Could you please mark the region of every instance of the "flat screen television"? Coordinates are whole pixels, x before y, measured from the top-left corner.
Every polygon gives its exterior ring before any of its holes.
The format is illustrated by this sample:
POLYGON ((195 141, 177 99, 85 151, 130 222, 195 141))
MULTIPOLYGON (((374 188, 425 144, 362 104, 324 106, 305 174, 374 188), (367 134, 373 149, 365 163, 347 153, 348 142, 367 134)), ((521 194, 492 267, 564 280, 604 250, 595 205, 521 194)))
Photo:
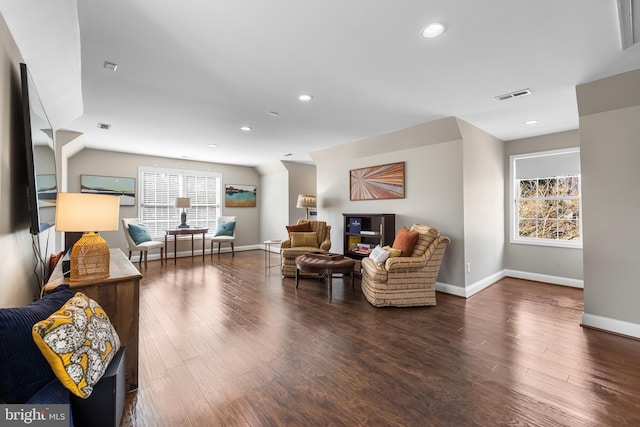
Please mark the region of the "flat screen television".
POLYGON ((22 98, 22 107, 26 153, 27 187, 28 207, 31 223, 30 228, 31 234, 36 235, 53 226, 55 222, 57 187, 53 130, 40 99, 34 83, 28 71, 26 64, 20 63, 22 98))

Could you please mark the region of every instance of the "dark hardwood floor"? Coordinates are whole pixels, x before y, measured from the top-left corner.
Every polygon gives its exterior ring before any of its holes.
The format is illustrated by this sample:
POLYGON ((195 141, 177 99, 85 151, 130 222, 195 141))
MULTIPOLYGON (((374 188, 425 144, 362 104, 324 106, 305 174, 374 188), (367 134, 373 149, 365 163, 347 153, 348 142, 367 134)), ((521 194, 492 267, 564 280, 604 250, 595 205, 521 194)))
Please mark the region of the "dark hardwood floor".
POLYGON ((373 308, 362 295, 358 278, 354 290, 348 280, 334 277, 332 299, 324 281, 304 278, 296 291, 294 279, 282 279, 277 268, 265 269, 263 251, 250 251, 210 258, 183 258, 163 265, 152 261, 142 272, 140 307, 140 388, 128 396, 122 426, 546 426, 640 426, 640 341, 580 327, 583 290, 507 278, 467 300, 438 292, 438 306, 409 308, 373 308))

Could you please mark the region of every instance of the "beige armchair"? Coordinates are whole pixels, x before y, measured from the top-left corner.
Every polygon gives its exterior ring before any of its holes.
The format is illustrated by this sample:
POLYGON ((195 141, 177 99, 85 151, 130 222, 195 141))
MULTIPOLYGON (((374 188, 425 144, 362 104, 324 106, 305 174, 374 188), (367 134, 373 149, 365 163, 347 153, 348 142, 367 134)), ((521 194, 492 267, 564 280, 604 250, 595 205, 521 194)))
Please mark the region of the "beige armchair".
POLYGON ((384 264, 378 264, 370 258, 363 258, 362 263, 362 278, 361 285, 362 291, 368 301, 375 306, 413 306, 436 305, 435 283, 445 250, 450 241, 448 237, 440 235, 437 229, 425 225, 415 224, 411 227, 411 231, 418 231, 419 236, 411 257, 396 257, 388 258, 384 264))
POLYGON ((302 246, 292 247, 292 243, 290 239, 284 240, 281 245, 281 274, 285 277, 295 277, 296 271, 295 258, 308 252, 319 251, 327 252, 331 247, 330 233, 331 227, 323 221, 307 220, 299 220, 298 225, 308 222, 311 228, 317 235, 317 246, 302 246))

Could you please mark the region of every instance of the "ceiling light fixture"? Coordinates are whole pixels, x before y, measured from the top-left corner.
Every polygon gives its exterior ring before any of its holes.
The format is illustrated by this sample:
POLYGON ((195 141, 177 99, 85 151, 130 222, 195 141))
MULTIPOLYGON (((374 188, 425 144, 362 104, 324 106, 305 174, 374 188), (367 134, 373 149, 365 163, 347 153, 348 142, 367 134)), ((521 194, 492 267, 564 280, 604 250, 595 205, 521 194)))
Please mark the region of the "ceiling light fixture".
POLYGON ((312 100, 313 98, 314 97, 308 94, 303 94, 299 96, 298 99, 303 102, 308 102, 312 100))
POLYGON ((524 122, 527 125, 533 125, 538 123, 539 121, 535 119, 531 119, 533 120, 528 120, 524 122))
POLYGON ((209 147, 213 148, 217 148, 217 144, 208 144, 209 147))
POLYGON ((240 129, 243 131, 248 132, 252 130, 252 127, 248 126, 242 126, 240 129))
POLYGON ((439 36, 445 31, 445 27, 443 24, 439 23, 432 23, 425 27, 421 30, 421 36, 424 38, 434 38, 439 36))
POLYGON ((104 63, 104 68, 115 72, 117 69, 117 64, 106 61, 104 63))
POLYGON ((279 113, 274 111, 269 111, 269 115, 276 117, 279 116, 279 113))

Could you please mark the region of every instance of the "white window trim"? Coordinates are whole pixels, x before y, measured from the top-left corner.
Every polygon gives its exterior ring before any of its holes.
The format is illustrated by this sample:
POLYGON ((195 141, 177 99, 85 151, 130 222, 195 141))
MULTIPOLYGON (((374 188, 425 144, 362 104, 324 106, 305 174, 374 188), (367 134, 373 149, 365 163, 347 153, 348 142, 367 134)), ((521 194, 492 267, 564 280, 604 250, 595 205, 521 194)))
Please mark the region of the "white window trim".
MULTIPOLYGON (((559 154, 580 152, 579 146, 574 148, 560 149, 513 155, 510 156, 510 181, 509 185, 510 189, 510 243, 517 244, 540 246, 582 249, 583 245, 582 208, 582 188, 578 197, 581 209, 579 218, 580 236, 580 240, 563 240, 547 239, 519 237, 517 217, 517 208, 518 210, 517 199, 518 190, 516 187, 516 171, 515 164, 518 159, 547 156, 559 154)), ((582 186, 582 180, 580 177, 580 186, 582 186)))

